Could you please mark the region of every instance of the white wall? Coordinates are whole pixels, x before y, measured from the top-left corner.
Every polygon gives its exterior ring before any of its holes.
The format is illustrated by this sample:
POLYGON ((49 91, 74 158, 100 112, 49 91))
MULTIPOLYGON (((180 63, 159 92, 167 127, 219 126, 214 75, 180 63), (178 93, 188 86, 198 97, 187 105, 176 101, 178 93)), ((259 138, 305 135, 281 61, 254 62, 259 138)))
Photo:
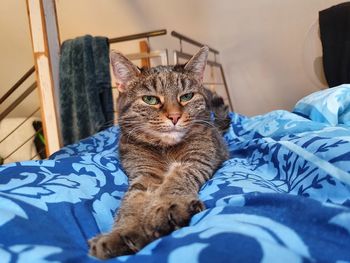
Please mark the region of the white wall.
MULTIPOLYGON (((1 0, 0 9, 0 30, 1 34, 0 49, 0 97, 4 95, 18 80, 26 72, 33 66, 34 62, 33 58, 29 27, 25 0, 16 1, 10 0, 1 0)), ((34 111, 39 106, 39 100, 37 91, 33 91, 31 95, 16 109, 8 116, 26 116, 34 111)), ((0 112, 7 108, 12 101, 16 98, 35 81, 34 75, 23 85, 4 103, 0 105, 0 112)))
MULTIPOLYGON (((174 0, 170 1, 158 0, 74 0, 57 0, 61 36, 62 40, 89 33, 95 35, 104 35, 112 37, 164 28, 177 31, 213 46, 221 52, 221 59, 224 65, 233 103, 237 112, 250 115, 263 113, 275 109, 291 109, 298 99, 325 86, 317 77, 314 72, 314 59, 320 52, 320 44, 317 39, 317 30, 313 30, 312 25, 318 20, 318 11, 343 1, 336 0, 266 0, 244 1, 222 0, 218 1, 206 0, 174 0)), ((176 46, 178 42, 174 39, 163 38, 163 41, 152 40, 153 46, 176 46)))
MULTIPOLYGON (((318 19, 318 11, 343 1, 335 0, 258 0, 253 1, 239 0, 76 0, 57 0, 57 9, 59 17, 61 40, 87 34, 114 37, 164 28, 170 31, 175 30, 212 46, 220 51, 235 110, 243 114, 254 115, 281 108, 290 110, 297 100, 305 95, 324 87, 314 73, 314 60, 320 53, 320 45, 317 41, 317 32, 310 27, 318 19)), ((3 38, 0 44, 1 59, 0 64, 0 95, 20 77, 33 63, 27 17, 25 9, 25 1, 2 0, 0 7, 0 28, 3 38)), ((175 48, 179 42, 167 35, 156 40, 151 39, 151 45, 155 48, 166 47, 175 48)), ((129 48, 124 45, 123 50, 129 48)))

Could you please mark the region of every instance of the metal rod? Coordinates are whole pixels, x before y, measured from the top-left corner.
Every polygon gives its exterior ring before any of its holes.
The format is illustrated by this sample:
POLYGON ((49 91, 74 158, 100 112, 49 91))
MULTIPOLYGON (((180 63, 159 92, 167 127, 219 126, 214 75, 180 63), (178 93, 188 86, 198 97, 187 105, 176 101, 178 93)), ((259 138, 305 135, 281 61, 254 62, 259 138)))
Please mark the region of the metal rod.
POLYGON ((229 91, 226 80, 224 72, 222 65, 220 65, 220 69, 222 77, 222 78, 224 85, 228 98, 229 104, 232 112, 233 110, 234 112, 234 109, 231 99, 229 91))
POLYGON ((161 29, 163 30, 159 30, 142 33, 131 35, 114 38, 109 39, 109 43, 116 43, 121 42, 134 40, 138 39, 154 37, 168 34, 166 29, 161 29))
MULTIPOLYGON (((226 93, 228 97, 229 105, 232 111, 234 110, 230 95, 223 69, 222 65, 219 63, 214 61, 208 60, 207 63, 208 65, 217 67, 220 69, 221 77, 222 75, 223 84, 225 88, 226 93)), ((174 52, 175 55, 178 61, 178 58, 189 59, 192 57, 191 55, 183 52, 175 51, 174 52)))
MULTIPOLYGON (((177 31, 172 31, 171 34, 173 36, 180 39, 180 40, 184 40, 184 41, 199 47, 203 47, 205 44, 199 42, 188 37, 176 32, 177 31)), ((219 51, 218 51, 214 49, 209 47, 209 50, 215 54, 219 54, 219 51)))
POLYGON ((13 110, 31 93, 37 87, 37 83, 35 81, 31 86, 24 91, 15 101, 0 114, 0 121, 2 120, 13 110))
POLYGON ((15 91, 16 91, 19 86, 24 83, 24 81, 28 79, 35 71, 35 67, 33 66, 15 83, 0 99, 0 104, 1 104, 15 91))
POLYGON ((4 158, 5 161, 7 159, 12 155, 18 150, 22 147, 33 138, 40 132, 43 130, 41 129, 40 129, 31 136, 27 139, 19 146, 17 148, 4 158))
MULTIPOLYGON (((178 61, 178 58, 188 59, 192 58, 193 55, 190 55, 190 54, 178 51, 175 50, 174 53, 176 54, 177 58, 178 61)), ((219 67, 222 65, 219 63, 211 60, 207 60, 207 65, 218 67, 219 67)), ((177 63, 176 61, 175 63, 177 63)))
POLYGON ((1 138, 0 144, 4 141, 11 135, 19 128, 31 117, 37 112, 40 110, 40 107, 38 108, 23 121, 14 129, 6 136, 2 139, 1 138))
POLYGON ((45 151, 45 148, 44 148, 41 150, 29 159, 32 160, 39 155, 39 157, 41 153, 45 151))
MULTIPOLYGON (((30 160, 32 160, 40 154, 38 153, 35 154, 35 155, 30 158, 30 160)), ((41 154, 41 151, 40 152, 41 154)))

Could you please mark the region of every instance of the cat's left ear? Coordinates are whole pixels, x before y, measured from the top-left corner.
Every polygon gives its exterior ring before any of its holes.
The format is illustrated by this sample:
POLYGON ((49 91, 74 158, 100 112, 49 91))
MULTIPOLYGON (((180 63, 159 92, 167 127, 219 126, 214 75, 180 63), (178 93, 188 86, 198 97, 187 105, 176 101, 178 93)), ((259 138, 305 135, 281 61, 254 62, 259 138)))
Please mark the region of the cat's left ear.
POLYGON ((110 59, 114 75, 118 82, 118 90, 121 92, 125 92, 125 89, 128 83, 132 80, 136 78, 140 73, 140 71, 132 62, 119 52, 112 50, 110 54, 110 59))
POLYGON ((209 50, 210 49, 206 46, 204 46, 185 64, 184 69, 191 72, 195 74, 200 81, 204 80, 203 79, 205 69, 207 61, 209 50))

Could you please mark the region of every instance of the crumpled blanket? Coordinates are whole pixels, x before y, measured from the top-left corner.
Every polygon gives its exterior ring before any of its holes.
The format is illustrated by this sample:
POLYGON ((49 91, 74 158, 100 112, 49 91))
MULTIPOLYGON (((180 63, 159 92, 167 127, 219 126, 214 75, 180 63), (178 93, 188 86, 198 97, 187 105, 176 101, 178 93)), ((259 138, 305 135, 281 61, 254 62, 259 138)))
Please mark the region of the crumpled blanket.
MULTIPOLYGON (((231 127, 225 135, 231 156, 202 188, 199 194, 207 209, 192 218, 190 225, 156 240, 134 255, 112 259, 107 262, 190 262, 350 262, 350 128, 346 125, 331 125, 314 120, 299 108, 300 113, 309 118, 285 111, 276 111, 250 118, 231 113, 231 127)), ((14 163, 0 167, 0 259, 4 262, 99 262, 87 255, 88 249, 86 240, 99 233, 109 231, 113 224, 113 217, 127 188, 127 178, 120 166, 117 154, 119 127, 112 127, 91 137, 64 148, 56 153, 48 160, 14 163)), ((326 97, 315 94, 313 105, 323 104, 326 97)), ((349 102, 339 100, 339 105, 349 102)))

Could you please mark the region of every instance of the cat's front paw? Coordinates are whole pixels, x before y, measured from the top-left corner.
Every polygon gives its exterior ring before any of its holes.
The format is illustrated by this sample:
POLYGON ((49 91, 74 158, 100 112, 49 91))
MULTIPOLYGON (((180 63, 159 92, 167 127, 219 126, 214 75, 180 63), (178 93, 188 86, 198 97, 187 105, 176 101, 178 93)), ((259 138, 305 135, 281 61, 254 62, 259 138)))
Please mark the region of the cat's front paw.
POLYGON ((204 210, 205 208, 203 202, 197 199, 191 199, 189 200, 182 200, 176 201, 171 203, 167 211, 167 215, 168 223, 174 227, 174 229, 177 229, 188 225, 190 220, 192 216, 204 210))
POLYGON ((148 219, 149 219, 145 228, 147 231, 149 236, 153 236, 155 238, 166 235, 175 230, 188 225, 193 215, 202 211, 205 209, 203 202, 197 199, 185 197, 180 197, 168 197, 159 201, 153 206, 152 206, 148 215, 148 219))
POLYGON ((130 254, 130 248, 129 250, 118 233, 111 233, 109 234, 102 234, 95 237, 89 240, 88 239, 89 250, 89 254, 100 259, 107 259, 119 256, 121 255, 130 254))

